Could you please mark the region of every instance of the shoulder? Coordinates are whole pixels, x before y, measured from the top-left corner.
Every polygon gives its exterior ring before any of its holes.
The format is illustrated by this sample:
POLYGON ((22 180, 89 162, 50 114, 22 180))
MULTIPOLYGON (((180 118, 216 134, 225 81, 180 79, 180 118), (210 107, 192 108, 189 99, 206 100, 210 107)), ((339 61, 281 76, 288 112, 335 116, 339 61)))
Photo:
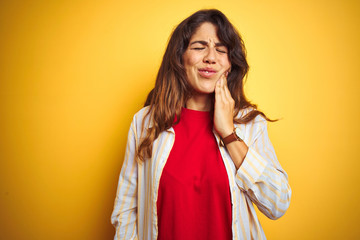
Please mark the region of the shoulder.
MULTIPOLYGON (((267 120, 261 115, 259 113, 254 119, 247 123, 245 124, 258 124, 265 125, 267 124, 267 120)), ((255 110, 255 108, 251 107, 246 107, 248 108, 241 109, 237 115, 236 118, 240 118, 243 117, 249 113, 255 110)))
MULTIPOLYGON (((259 114, 252 120, 247 123, 243 124, 234 124, 238 127, 243 131, 246 137, 246 143, 251 144, 262 132, 266 131, 267 127, 267 122, 265 118, 261 115, 259 114)), ((239 111, 239 113, 236 118, 240 118, 251 112, 255 110, 253 107, 249 107, 239 111)))
POLYGON ((150 114, 148 114, 151 107, 147 106, 142 108, 137 112, 135 113, 133 117, 132 122, 131 124, 135 131, 140 132, 141 132, 141 128, 144 126, 149 126, 150 122, 150 114))
POLYGON ((133 121, 137 122, 138 123, 143 121, 147 119, 148 118, 147 116, 150 109, 150 108, 151 107, 147 106, 142 108, 137 112, 135 113, 133 117, 133 121))

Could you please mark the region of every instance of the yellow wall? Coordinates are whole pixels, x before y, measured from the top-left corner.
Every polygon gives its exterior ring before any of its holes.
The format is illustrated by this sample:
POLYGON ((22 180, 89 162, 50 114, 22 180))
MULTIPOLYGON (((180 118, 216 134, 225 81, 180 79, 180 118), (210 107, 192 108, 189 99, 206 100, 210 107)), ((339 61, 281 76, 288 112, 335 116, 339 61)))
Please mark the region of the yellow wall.
POLYGON ((284 0, 258 1, 221 0, 217 1, 194 0, 172 1, 165 0, 149 1, 18 1, 2 0, 0 6, 0 239, 62 239, 71 240, 111 239, 113 234, 110 218, 129 125, 133 114, 140 108, 153 83, 169 35, 174 26, 193 12, 201 8, 215 7, 223 11, 242 33, 247 47, 251 69, 246 88, 249 98, 271 117, 283 119, 269 126, 270 135, 282 165, 288 173, 293 195, 290 207, 285 216, 277 221, 260 217, 268 239, 354 239, 360 235, 357 219, 359 215, 359 180, 360 155, 358 149, 360 132, 359 119, 360 5, 358 1, 290 1, 284 0))

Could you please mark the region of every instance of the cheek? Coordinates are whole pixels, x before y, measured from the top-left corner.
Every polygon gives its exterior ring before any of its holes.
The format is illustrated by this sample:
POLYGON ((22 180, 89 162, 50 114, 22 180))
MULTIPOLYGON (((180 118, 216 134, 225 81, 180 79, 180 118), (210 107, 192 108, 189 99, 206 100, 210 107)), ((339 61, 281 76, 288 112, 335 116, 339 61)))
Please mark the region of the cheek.
POLYGON ((231 64, 228 58, 229 57, 227 57, 223 59, 223 64, 221 64, 225 67, 223 68, 229 69, 231 66, 231 64))
POLYGON ((184 62, 184 65, 188 67, 194 67, 199 61, 199 56, 196 56, 192 54, 186 54, 186 56, 185 54, 183 58, 184 62))

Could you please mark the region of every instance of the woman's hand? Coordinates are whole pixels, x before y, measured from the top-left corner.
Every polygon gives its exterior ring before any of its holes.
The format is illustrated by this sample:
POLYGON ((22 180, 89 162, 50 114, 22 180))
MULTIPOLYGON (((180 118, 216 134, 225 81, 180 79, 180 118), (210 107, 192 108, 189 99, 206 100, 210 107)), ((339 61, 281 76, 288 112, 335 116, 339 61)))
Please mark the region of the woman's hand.
POLYGON ((230 92, 227 85, 227 79, 228 72, 225 72, 216 83, 215 90, 214 118, 214 127, 218 134, 223 138, 231 134, 233 131, 234 126, 233 121, 234 108, 235 102, 231 96, 230 92))

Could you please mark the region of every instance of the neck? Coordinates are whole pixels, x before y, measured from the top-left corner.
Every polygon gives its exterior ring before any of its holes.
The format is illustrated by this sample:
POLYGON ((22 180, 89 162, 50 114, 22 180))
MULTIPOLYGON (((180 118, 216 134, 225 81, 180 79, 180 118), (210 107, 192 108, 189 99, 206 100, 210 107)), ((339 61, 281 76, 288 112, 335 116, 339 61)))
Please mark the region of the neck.
POLYGON ((188 109, 200 111, 209 111, 212 109, 213 105, 211 98, 212 98, 212 94, 195 94, 197 95, 193 95, 186 103, 186 108, 188 109))

